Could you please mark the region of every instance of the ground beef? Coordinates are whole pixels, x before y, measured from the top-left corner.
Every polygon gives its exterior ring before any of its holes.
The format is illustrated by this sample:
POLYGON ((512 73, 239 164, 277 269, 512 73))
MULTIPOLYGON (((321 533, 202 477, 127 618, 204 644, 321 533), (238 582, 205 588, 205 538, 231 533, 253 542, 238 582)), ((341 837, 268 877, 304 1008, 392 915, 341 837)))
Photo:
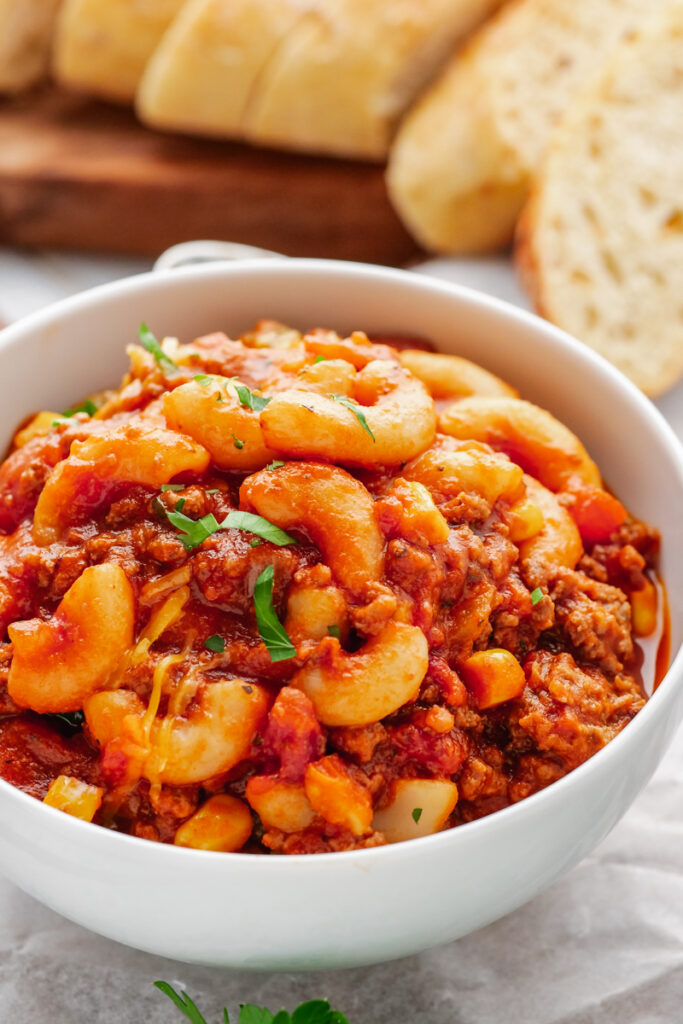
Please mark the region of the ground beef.
POLYGON ((551 754, 560 759, 564 772, 575 768, 611 740, 640 709, 645 701, 637 681, 628 676, 619 676, 611 683, 595 668, 579 667, 569 653, 552 654, 546 651, 536 651, 526 661, 527 686, 516 706, 510 725, 531 738, 538 751, 551 754))
POLYGON ((607 673, 614 674, 622 670, 624 665, 633 658, 630 605, 624 593, 616 588, 592 579, 583 572, 560 568, 550 580, 550 594, 554 604, 556 625, 582 659, 597 665, 607 673))

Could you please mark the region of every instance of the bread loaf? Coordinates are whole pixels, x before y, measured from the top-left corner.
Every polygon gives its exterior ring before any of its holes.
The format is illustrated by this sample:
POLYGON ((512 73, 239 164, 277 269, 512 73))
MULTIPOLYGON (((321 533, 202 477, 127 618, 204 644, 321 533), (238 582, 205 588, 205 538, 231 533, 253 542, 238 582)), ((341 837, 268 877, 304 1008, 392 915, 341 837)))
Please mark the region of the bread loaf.
POLYGON ((420 99, 401 126, 391 152, 388 174, 388 188, 395 207, 411 232, 427 248, 446 252, 473 253, 502 248, 512 240, 514 226, 552 129, 573 93, 582 85, 597 63, 629 30, 641 23, 649 5, 642 0, 514 0, 474 35, 436 84, 420 99))
POLYGON ((153 127, 219 137, 240 137, 246 109, 260 76, 281 41, 317 0, 187 0, 149 62, 139 87, 136 106, 142 121, 153 127))
POLYGON ((274 146, 373 159, 384 158, 398 118, 426 82, 437 73, 458 39, 500 4, 499 0, 310 0, 188 0, 152 58, 140 86, 137 105, 142 120, 151 126, 209 135, 238 138, 274 146))
POLYGON ((60 0, 0 0, 0 93, 16 93, 33 85, 46 75, 49 63, 49 55, 54 23, 60 0))
POLYGON ((683 371, 683 4, 678 3, 663 22, 623 43, 594 83, 572 103, 553 137, 533 195, 520 221, 517 255, 524 282, 541 313, 607 357, 647 393, 654 396, 676 383, 683 371))
POLYGON ((413 99, 437 73, 460 40, 500 4, 500 0, 346 0, 322 0, 284 38, 266 66, 245 115, 243 133, 249 140, 276 146, 369 159, 385 159, 397 122, 413 99))
POLYGON ((142 72, 167 27, 185 0, 64 0, 57 27, 53 63, 54 74, 65 85, 115 101, 132 102, 142 72))

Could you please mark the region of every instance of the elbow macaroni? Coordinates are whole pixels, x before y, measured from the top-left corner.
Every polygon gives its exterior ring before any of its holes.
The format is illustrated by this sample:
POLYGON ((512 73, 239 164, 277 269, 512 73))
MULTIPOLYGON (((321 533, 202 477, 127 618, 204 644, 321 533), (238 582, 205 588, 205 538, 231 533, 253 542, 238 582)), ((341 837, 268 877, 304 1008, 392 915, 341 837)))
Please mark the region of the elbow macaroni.
MULTIPOLYGON (((602 488, 599 471, 579 440, 548 412, 521 399, 510 385, 465 359, 319 330, 306 335, 265 320, 239 342, 216 333, 187 346, 164 344, 160 357, 133 346, 130 375, 96 410, 67 417, 41 413, 14 438, 18 456, 0 469, 0 498, 17 530, 1 540, 0 563, 10 652, 7 697, 21 714, 84 716, 74 726, 84 767, 64 766, 44 794, 46 804, 144 836, 202 850, 268 849, 288 853, 359 848, 426 836, 516 799, 530 772, 541 779, 563 759, 563 732, 539 723, 551 661, 574 649, 561 629, 580 634, 576 607, 603 594, 576 569, 597 543, 616 544, 627 513, 602 488), (4 580, 17 577, 16 552, 27 548, 36 567, 29 590, 13 592, 4 580), (564 608, 553 587, 574 572, 578 600, 564 608), (486 722, 490 713, 510 745, 493 757, 486 722), (26 492, 27 465, 41 458, 45 478, 26 492)), ((634 612, 637 635, 654 632, 657 588, 642 567, 617 621, 634 612)), ((634 690, 622 683, 609 723, 638 705, 634 690)), ((616 588, 596 576, 610 608, 619 604, 616 588)), ((597 664, 585 669, 594 708, 597 664)), ((547 685, 556 705, 567 679, 547 685)))

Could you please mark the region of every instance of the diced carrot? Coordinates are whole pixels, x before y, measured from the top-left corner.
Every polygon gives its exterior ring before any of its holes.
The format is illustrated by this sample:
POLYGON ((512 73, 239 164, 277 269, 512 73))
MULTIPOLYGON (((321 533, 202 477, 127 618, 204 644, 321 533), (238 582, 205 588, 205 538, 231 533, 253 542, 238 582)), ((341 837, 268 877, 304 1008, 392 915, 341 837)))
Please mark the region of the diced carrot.
POLYGON ((574 496, 574 502, 568 508, 579 530, 583 541, 588 544, 600 543, 607 540, 610 536, 626 519, 627 513, 620 501, 602 488, 586 487, 577 491, 574 496))
POLYGON ((475 653, 463 663, 461 667, 465 685, 474 697, 479 708, 485 709, 521 696, 525 686, 525 675, 521 666, 513 654, 504 649, 491 649, 475 653))

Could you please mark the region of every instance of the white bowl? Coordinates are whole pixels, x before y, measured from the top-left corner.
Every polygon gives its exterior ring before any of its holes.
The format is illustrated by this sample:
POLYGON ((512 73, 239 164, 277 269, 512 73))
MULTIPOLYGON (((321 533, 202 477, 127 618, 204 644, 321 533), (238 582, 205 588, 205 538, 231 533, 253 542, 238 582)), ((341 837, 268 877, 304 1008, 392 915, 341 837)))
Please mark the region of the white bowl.
MULTIPOLYGON (((69 817, 0 782, 0 866, 9 879, 48 906, 92 930, 147 951, 197 963, 273 969, 303 969, 350 966, 399 957, 461 936, 519 907, 569 869, 611 829, 652 774, 683 714, 683 651, 647 705, 613 742, 570 775, 521 803, 457 829, 394 846, 320 856, 269 857, 198 852, 116 834, 69 817)), ((8 440, 17 422, 39 408, 64 408, 78 397, 116 382, 126 365, 124 349, 144 319, 158 335, 174 334, 186 339, 221 328, 235 335, 261 317, 272 317, 302 328, 320 326, 425 336, 442 349, 474 359, 519 387, 524 396, 550 409, 579 434, 630 511, 662 529, 661 568, 668 587, 673 627, 673 652, 679 648, 683 607, 683 564, 680 525, 683 502, 683 458, 675 437, 651 404, 604 360, 541 320, 475 292, 398 271, 343 263, 294 260, 205 266, 122 281, 69 299, 4 331, 0 336, 0 436, 8 440)))

